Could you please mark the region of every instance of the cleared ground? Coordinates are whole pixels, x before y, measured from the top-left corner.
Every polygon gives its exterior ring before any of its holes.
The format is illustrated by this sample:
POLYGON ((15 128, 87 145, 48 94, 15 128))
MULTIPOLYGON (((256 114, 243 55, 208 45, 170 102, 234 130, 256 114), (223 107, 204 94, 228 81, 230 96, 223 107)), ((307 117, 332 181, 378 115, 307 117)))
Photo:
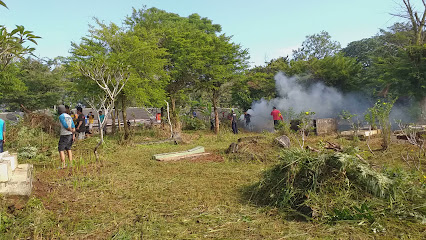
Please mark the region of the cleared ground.
MULTIPOLYGON (((426 235, 426 228, 424 224, 389 218, 380 218, 380 225, 387 229, 378 233, 373 233, 374 226, 361 222, 343 221, 333 225, 316 222, 286 220, 286 215, 274 208, 257 206, 250 203, 243 193, 244 188, 258 181, 261 177, 262 172, 274 164, 274 158, 278 156, 280 148, 272 144, 273 135, 263 134, 266 138, 256 151, 264 153, 262 158, 243 159, 236 157, 230 157, 224 152, 231 142, 236 142, 238 138, 249 134, 234 135, 227 133, 217 136, 207 132, 197 132, 185 134, 186 144, 178 145, 167 144, 118 146, 114 139, 107 140, 103 151, 104 167, 98 164, 82 150, 88 148, 96 142, 88 139, 86 144, 78 143, 75 152, 77 164, 73 169, 58 170, 54 166, 59 165, 56 155, 52 157, 51 164, 40 164, 36 166, 33 195, 28 201, 20 199, 2 199, 1 206, 8 212, 9 220, 13 222, 1 239, 133 239, 375 239, 424 239, 426 235), (213 155, 196 160, 173 162, 158 162, 151 159, 153 154, 190 149, 200 145, 213 155)), ((388 157, 390 163, 403 165, 399 157, 388 157)), ((135 143, 149 138, 142 136, 136 136, 135 143)), ((310 141, 318 142, 323 138, 316 137, 310 141)), ((372 158, 376 165, 382 164, 379 160, 372 158)))

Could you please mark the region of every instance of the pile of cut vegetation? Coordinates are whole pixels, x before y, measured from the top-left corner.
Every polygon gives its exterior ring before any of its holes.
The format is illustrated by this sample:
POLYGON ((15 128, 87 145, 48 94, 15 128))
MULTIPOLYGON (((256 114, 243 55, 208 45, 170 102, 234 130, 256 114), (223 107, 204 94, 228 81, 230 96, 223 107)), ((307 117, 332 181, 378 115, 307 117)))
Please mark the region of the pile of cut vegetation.
POLYGON ((270 137, 262 136, 251 136, 239 138, 236 143, 231 143, 225 151, 227 155, 228 159, 234 160, 249 161, 267 162, 277 157, 276 151, 274 150, 274 146, 273 142, 270 137))
POLYGON ((426 208, 424 201, 426 194, 426 185, 419 172, 407 172, 400 169, 388 169, 384 168, 382 172, 377 172, 366 163, 348 153, 313 152, 297 149, 283 150, 280 159, 280 163, 264 173, 263 179, 247 189, 246 193, 251 202, 259 205, 276 207, 292 216, 302 217, 309 220, 320 220, 330 222, 342 220, 356 220, 373 223, 379 218, 392 215, 401 218, 425 222, 426 208))

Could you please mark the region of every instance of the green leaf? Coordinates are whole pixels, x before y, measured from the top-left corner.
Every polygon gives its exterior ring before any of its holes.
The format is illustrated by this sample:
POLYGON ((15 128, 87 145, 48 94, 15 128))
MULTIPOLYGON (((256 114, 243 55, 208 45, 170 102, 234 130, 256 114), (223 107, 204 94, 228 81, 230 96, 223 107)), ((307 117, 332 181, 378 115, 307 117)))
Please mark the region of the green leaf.
POLYGON ((1 5, 8 9, 7 5, 2 1, 0 1, 0 5, 1 5))

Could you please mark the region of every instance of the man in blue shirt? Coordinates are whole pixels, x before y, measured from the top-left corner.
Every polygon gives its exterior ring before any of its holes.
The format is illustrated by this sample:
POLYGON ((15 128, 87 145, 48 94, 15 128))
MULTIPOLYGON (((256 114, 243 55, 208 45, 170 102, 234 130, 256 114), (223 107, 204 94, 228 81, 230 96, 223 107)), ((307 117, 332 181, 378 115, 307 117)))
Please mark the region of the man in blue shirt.
POLYGON ((6 125, 4 120, 0 119, 0 153, 4 152, 3 151, 3 145, 5 141, 5 137, 6 125))
POLYGON ((72 162, 72 153, 71 149, 74 139, 75 141, 75 136, 74 134, 75 130, 75 126, 72 117, 66 112, 66 108, 64 105, 60 105, 59 107, 58 105, 58 113, 60 114, 59 119, 61 127, 60 133, 60 137, 58 145, 58 149, 60 156, 60 157, 62 164, 62 168, 66 168, 65 155, 65 151, 67 151, 68 156, 70 163, 71 166, 72 162))

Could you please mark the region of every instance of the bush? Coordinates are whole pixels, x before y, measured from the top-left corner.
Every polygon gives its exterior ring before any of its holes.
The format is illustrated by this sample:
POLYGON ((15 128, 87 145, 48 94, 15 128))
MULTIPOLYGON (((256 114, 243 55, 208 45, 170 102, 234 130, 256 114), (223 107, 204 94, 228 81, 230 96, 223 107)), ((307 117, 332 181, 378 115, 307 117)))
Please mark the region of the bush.
POLYGON ((30 159, 36 157, 38 151, 36 147, 30 146, 26 146, 28 147, 23 147, 19 149, 18 154, 19 157, 22 158, 30 159))
POLYGON ((202 130, 206 129, 206 122, 198 118, 188 117, 190 116, 184 116, 183 119, 183 129, 186 130, 202 130))

